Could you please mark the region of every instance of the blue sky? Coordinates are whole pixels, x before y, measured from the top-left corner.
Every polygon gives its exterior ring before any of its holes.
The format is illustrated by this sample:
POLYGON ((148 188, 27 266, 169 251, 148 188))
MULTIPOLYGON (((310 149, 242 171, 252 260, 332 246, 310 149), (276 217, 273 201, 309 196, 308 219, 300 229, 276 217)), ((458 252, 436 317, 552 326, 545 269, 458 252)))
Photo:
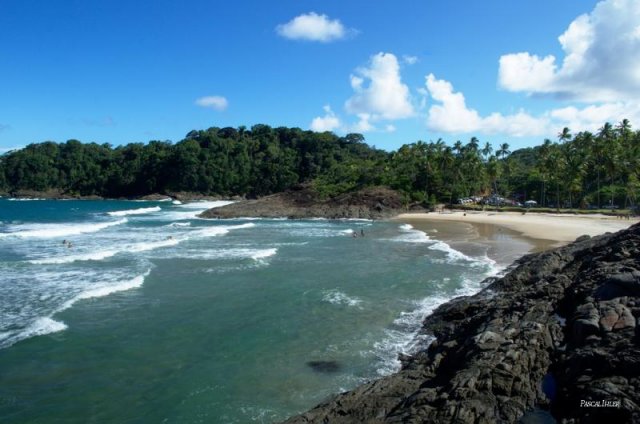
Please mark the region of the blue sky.
POLYGON ((563 125, 575 130, 596 130, 606 119, 616 122, 624 118, 640 123, 640 16, 640 0, 572 1, 525 0, 461 1, 307 1, 303 0, 255 1, 61 1, 2 0, 0 8, 0 151, 46 140, 65 141, 72 138, 115 145, 156 139, 178 141, 191 129, 260 124, 342 132, 363 132, 368 143, 390 150, 417 140, 467 141, 472 135, 495 144, 507 142, 514 148, 540 143, 546 137, 554 139, 563 125))

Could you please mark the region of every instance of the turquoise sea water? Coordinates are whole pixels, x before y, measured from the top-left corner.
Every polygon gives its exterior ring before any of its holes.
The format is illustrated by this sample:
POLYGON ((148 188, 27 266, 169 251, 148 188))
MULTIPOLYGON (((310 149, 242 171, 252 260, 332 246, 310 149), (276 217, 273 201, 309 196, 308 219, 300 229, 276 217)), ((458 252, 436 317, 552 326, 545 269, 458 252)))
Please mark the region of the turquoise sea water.
POLYGON ((391 222, 263 219, 205 220, 194 217, 200 211, 224 202, 179 204, 166 202, 98 201, 15 201, 0 198, 0 423, 138 423, 223 423, 274 422, 313 406, 332 394, 397 370, 397 355, 428 341, 416 336, 422 318, 436 306, 454 296, 478 291, 481 280, 499 270, 494 262, 485 257, 471 258, 409 226, 391 222), (366 236, 353 238, 350 232, 363 230, 366 236))

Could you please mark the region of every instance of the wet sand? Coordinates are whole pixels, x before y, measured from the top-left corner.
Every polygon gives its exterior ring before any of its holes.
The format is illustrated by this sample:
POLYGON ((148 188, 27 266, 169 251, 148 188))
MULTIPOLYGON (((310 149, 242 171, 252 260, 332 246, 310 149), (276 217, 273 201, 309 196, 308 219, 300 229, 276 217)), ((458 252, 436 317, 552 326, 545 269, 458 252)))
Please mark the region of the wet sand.
POLYGON ((444 241, 456 249, 468 255, 477 256, 486 255, 500 264, 507 265, 525 254, 540 251, 570 243, 580 236, 585 234, 592 236, 620 230, 638 222, 638 218, 623 220, 601 215, 528 214, 503 212, 499 213, 491 212, 450 212, 446 213, 411 213, 399 215, 394 220, 409 224, 433 238, 444 241))
POLYGON ((421 219, 413 219, 407 218, 399 221, 412 225, 415 229, 425 232, 430 238, 444 241, 453 248, 469 256, 476 257, 487 256, 503 266, 507 266, 525 254, 544 250, 551 247, 555 241, 532 239, 515 231, 490 224, 486 224, 432 221, 428 221, 421 219))

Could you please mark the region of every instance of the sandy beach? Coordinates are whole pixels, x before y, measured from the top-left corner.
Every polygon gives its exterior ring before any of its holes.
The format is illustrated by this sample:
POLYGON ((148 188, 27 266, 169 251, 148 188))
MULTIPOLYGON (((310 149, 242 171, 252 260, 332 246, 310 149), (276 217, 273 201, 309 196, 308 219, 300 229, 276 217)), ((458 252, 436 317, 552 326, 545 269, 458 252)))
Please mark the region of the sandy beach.
POLYGON ((445 241, 457 249, 467 254, 478 255, 485 254, 499 263, 507 264, 527 253, 539 251, 567 244, 584 235, 594 236, 610 232, 615 232, 639 222, 637 217, 625 220, 603 215, 582 215, 522 213, 498 212, 454 212, 439 213, 408 213, 397 216, 394 220, 409 224, 433 238, 445 241))

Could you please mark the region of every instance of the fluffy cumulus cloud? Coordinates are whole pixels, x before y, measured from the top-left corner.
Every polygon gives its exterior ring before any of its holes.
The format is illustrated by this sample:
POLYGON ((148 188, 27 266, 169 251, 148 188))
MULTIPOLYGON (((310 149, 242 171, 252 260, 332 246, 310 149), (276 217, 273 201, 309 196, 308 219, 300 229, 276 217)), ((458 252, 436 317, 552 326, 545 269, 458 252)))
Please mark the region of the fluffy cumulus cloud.
POLYGON ((195 104, 201 107, 208 108, 218 111, 222 111, 226 110, 228 106, 228 102, 226 98, 222 96, 207 96, 199 98, 195 101, 195 104))
POLYGON ((339 118, 334 113, 329 105, 324 106, 325 115, 321 117, 317 117, 313 119, 310 125, 310 129, 317 132, 334 131, 339 129, 342 125, 339 118))
POLYGON ((358 68, 350 77, 350 83, 354 93, 345 103, 345 111, 358 120, 351 123, 345 123, 338 118, 328 105, 324 107, 325 115, 313 119, 309 128, 315 131, 324 131, 357 132, 362 133, 383 130, 391 133, 396 129, 394 125, 387 123, 382 127, 375 126, 382 121, 396 120, 415 116, 409 89, 402 81, 400 73, 400 66, 397 57, 390 53, 379 53, 371 57, 367 66, 358 68))
POLYGON ((342 23, 337 19, 331 20, 327 15, 311 12, 311 13, 299 15, 288 22, 277 26, 275 31, 282 37, 295 40, 301 40, 325 42, 330 42, 344 38, 354 31, 346 29, 342 23))
POLYGON ((427 119, 427 125, 431 130, 449 133, 469 133, 474 132, 488 134, 506 134, 514 136, 527 136, 542 135, 547 133, 549 124, 548 117, 534 117, 523 111, 510 115, 503 115, 499 113, 493 113, 483 118, 476 110, 467 107, 464 95, 460 92, 455 92, 451 83, 445 80, 440 80, 430 73, 426 78, 426 91, 432 100, 432 104, 428 110, 427 119))
POLYGON ((474 109, 467 106, 463 93, 454 91, 452 84, 445 80, 440 80, 430 73, 426 78, 426 88, 423 92, 431 98, 431 105, 427 112, 427 125, 431 130, 448 133, 465 133, 498 134, 516 137, 531 136, 542 136, 551 137, 565 127, 580 131, 596 131, 606 122, 617 122, 624 118, 628 119, 632 122, 640 122, 640 104, 632 101, 624 101, 594 104, 578 107, 573 105, 552 109, 537 115, 532 115, 522 110, 514 114, 504 115, 500 113, 492 113, 486 116, 482 116, 474 109))
POLYGON ((408 87, 402 82, 400 74, 400 67, 396 56, 390 53, 378 53, 372 57, 368 66, 358 69, 355 75, 351 75, 351 85, 355 93, 345 104, 346 111, 353 114, 369 114, 372 120, 383 119, 400 119, 414 116, 414 109, 412 105, 408 87))
POLYGON ((635 99, 640 95, 640 0, 606 0, 598 3, 591 13, 582 15, 575 19, 558 39, 564 52, 561 62, 551 55, 541 57, 525 52, 504 55, 500 58, 499 77, 499 85, 508 91, 551 94, 562 98, 586 102, 614 102, 635 99))

